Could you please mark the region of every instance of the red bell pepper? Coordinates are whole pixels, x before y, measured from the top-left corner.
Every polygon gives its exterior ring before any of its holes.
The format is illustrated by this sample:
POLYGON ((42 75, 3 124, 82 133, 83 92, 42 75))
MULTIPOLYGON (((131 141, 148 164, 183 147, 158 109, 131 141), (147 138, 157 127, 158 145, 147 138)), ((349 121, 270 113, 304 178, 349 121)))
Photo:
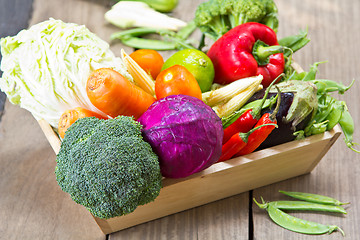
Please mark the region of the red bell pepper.
POLYGON ((264 77, 262 83, 265 88, 277 77, 284 72, 285 62, 283 54, 284 48, 278 44, 276 33, 266 25, 254 22, 250 22, 248 23, 242 24, 230 30, 220 38, 212 45, 207 54, 214 64, 215 72, 215 77, 214 81, 221 84, 226 84, 242 78, 254 76, 260 74, 264 77))

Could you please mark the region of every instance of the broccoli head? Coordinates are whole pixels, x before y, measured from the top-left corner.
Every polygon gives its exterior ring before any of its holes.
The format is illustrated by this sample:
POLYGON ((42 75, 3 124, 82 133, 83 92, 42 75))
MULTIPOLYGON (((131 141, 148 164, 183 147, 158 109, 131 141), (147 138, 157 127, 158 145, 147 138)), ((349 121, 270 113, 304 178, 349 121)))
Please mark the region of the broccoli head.
POLYGON ((152 150, 151 146, 143 140, 141 133, 142 126, 130 117, 120 116, 114 119, 102 120, 93 117, 80 119, 70 126, 66 133, 56 160, 57 164, 55 171, 57 181, 62 190, 68 193, 75 202, 86 207, 94 216, 105 219, 123 215, 132 212, 139 206, 153 201, 158 195, 162 186, 160 168, 157 156, 152 150))
POLYGON ((278 23, 277 12, 277 8, 273 0, 241 0, 237 1, 233 0, 210 0, 201 4, 200 4, 196 10, 194 20, 197 27, 206 35, 215 40, 216 40, 229 30, 241 24, 248 22, 257 22, 265 24, 277 31, 278 23))

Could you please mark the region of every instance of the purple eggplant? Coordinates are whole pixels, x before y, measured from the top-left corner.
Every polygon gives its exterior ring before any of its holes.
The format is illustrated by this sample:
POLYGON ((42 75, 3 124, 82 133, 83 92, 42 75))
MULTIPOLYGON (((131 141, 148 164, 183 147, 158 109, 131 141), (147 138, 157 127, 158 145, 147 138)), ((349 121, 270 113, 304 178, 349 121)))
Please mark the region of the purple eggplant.
MULTIPOLYGON (((315 85, 309 82, 301 81, 289 81, 277 84, 281 92, 281 101, 279 110, 276 115, 278 126, 259 147, 258 149, 266 148, 291 141, 296 139, 296 135, 294 133, 305 128, 308 123, 312 118, 317 109, 317 98, 316 96, 317 90, 315 85)), ((264 97, 265 89, 264 89, 254 94, 250 99, 249 102, 261 99, 264 97)), ((271 113, 274 109, 275 105, 262 109, 262 114, 267 112, 271 113)), ((275 87, 273 91, 271 88, 267 98, 275 97, 277 94, 275 87)))

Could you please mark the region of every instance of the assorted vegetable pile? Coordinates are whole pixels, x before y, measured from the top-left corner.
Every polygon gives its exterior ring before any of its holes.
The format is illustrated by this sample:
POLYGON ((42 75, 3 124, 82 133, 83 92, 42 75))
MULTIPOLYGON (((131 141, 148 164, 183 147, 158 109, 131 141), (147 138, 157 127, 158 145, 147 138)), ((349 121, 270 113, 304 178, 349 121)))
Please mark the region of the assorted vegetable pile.
MULTIPOLYGON (((153 201, 159 194, 162 177, 173 178, 183 178, 206 169, 216 162, 221 162, 264 148, 331 130, 338 122, 343 130, 347 146, 355 151, 353 139, 354 123, 344 101, 340 101, 331 96, 332 91, 343 94, 351 87, 330 80, 316 79, 318 63, 314 64, 308 72, 296 72, 291 56, 308 43, 307 33, 302 31, 297 35, 277 39, 278 22, 276 6, 272 0, 241 1, 221 0, 210 0, 199 5, 193 20, 185 23, 157 11, 168 12, 176 6, 177 1, 171 1, 165 6, 161 0, 153 1, 133 2, 121 1, 105 14, 106 20, 122 28, 133 27, 113 34, 112 39, 120 39, 124 44, 141 49, 128 54, 122 49, 119 57, 115 57, 108 45, 85 27, 52 19, 40 23, 20 32, 17 36, 0 39, 2 56, 0 87, 7 95, 10 101, 30 111, 37 120, 44 119, 58 132, 62 142, 60 151, 57 156, 56 177, 61 189, 70 194, 74 201, 85 206, 93 215, 102 218, 109 218, 129 213, 135 210, 137 206, 153 201), (189 36, 197 27, 204 34, 197 48, 189 36), (179 49, 165 61, 157 50, 179 49), (164 39, 147 39, 143 35, 157 33, 164 39), (207 51, 203 50, 207 37, 214 41, 207 51)), ((276 216, 282 215, 279 205, 267 204, 260 205, 276 216)))

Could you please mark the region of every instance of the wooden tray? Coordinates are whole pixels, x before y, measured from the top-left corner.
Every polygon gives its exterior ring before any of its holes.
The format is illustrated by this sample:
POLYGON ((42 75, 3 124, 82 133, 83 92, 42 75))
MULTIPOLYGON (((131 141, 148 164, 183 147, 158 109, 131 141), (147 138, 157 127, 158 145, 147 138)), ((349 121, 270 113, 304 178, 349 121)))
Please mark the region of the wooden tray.
MULTIPOLYGON (((320 134, 311 136, 305 139, 290 142, 255 152, 223 162, 217 163, 201 172, 182 179, 164 179, 162 188, 159 195, 154 202, 138 207, 135 211, 130 214, 105 220, 94 217, 101 230, 106 234, 114 232, 185 210, 254 189, 263 186, 290 178, 311 172, 334 143, 341 133, 340 127, 336 126, 333 130, 320 134)), ((39 123, 45 135, 56 154, 59 152, 61 142, 58 136, 47 122, 40 120, 39 123)))

